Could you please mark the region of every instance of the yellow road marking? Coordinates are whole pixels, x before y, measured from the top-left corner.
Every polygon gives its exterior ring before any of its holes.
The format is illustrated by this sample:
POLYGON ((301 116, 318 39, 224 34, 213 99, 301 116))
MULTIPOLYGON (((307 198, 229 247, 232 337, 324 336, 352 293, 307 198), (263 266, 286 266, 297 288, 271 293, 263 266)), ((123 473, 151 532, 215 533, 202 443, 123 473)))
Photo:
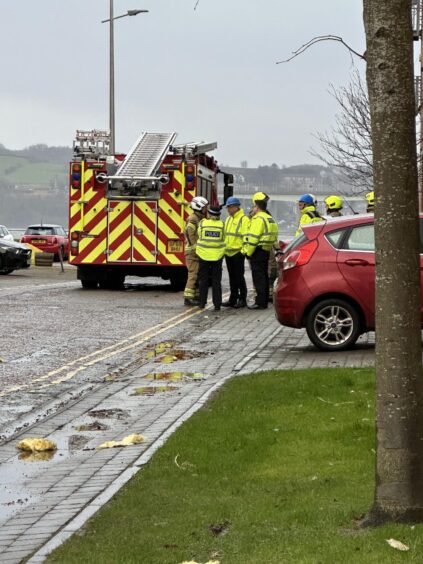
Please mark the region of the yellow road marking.
POLYGON ((111 357, 131 349, 176 326, 188 319, 203 312, 203 310, 198 310, 191 308, 155 326, 125 339, 113 345, 104 348, 74 360, 59 368, 51 371, 45 375, 34 379, 25 384, 14 386, 0 393, 1 398, 11 393, 29 388, 34 384, 44 381, 62 372, 67 371, 63 376, 41 386, 43 388, 58 384, 72 379, 75 375, 83 370, 111 357), (69 369, 80 363, 84 364, 69 371, 69 369))

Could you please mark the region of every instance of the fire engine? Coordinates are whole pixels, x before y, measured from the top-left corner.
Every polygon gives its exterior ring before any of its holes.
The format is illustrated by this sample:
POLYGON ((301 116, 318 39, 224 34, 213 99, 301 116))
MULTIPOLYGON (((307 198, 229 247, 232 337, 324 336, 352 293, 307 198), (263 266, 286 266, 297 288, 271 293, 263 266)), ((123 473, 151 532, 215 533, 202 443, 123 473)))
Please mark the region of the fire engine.
POLYGON ((186 220, 192 210, 189 205, 194 196, 204 196, 211 205, 219 205, 217 174, 223 174, 224 188, 223 198, 224 202, 233 193, 233 175, 220 172, 216 159, 207 154, 217 148, 217 143, 190 143, 183 145, 175 145, 176 133, 143 133, 126 156, 122 154, 110 155, 109 146, 110 137, 108 132, 100 130, 84 131, 78 130, 74 143, 74 155, 70 165, 69 211, 70 263, 77 267, 77 276, 84 288, 122 288, 126 276, 157 276, 170 281, 176 291, 184 288, 187 275, 184 258, 184 233, 186 220))

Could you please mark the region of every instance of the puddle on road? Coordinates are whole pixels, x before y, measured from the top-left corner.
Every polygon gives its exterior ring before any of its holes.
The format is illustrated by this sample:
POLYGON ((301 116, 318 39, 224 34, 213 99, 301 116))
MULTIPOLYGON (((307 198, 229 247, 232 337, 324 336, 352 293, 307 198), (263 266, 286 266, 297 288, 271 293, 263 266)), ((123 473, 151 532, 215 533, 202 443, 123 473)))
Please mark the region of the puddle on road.
POLYGON ((149 373, 144 377, 149 380, 165 381, 178 382, 186 380, 192 380, 199 381, 207 379, 207 375, 200 373, 195 373, 173 372, 165 372, 161 373, 149 373))
POLYGON ((171 341, 167 341, 169 342, 161 342, 154 346, 153 350, 151 350, 147 351, 146 355, 146 359, 151 359, 163 354, 165 352, 175 346, 175 342, 171 341))
POLYGON ((10 364, 18 364, 32 362, 37 359, 43 357, 47 356, 51 356, 52 352, 46 349, 40 349, 42 350, 38 350, 31 354, 26 356, 17 358, 9 361, 10 364))
POLYGON ((41 462, 48 461, 54 458, 57 451, 55 449, 54 451, 32 452, 23 452, 18 455, 18 459, 29 462, 41 462))
MULTIPOLYGON (((34 496, 24 484, 31 481, 33 475, 39 472, 40 467, 49 462, 41 461, 40 464, 33 464, 30 458, 33 453, 27 452, 17 456, 11 461, 0 465, 0 523, 9 518, 23 507, 35 502, 39 496, 34 496)), ((34 453, 45 455, 46 453, 34 453)))
POLYGON ((163 355, 156 358, 155 363, 161 363, 166 364, 174 362, 181 360, 189 360, 200 357, 204 356, 204 353, 196 351, 190 351, 182 349, 178 349, 174 350, 169 350, 163 355))
POLYGON ((101 431, 108 430, 109 426, 98 421, 93 421, 95 422, 80 425, 75 427, 75 430, 78 432, 97 431, 101 431))
POLYGON ((70 453, 73 453, 79 450, 82 450, 91 439, 91 438, 81 435, 73 435, 69 437, 68 442, 68 448, 70 453))
POLYGON ((124 419, 129 417, 129 412, 118 408, 113 408, 109 409, 91 410, 86 414, 92 417, 101 419, 108 418, 114 418, 120 420, 124 419))
POLYGON ((179 389, 178 387, 174 386, 145 386, 147 387, 143 387, 135 388, 133 394, 130 395, 152 395, 169 392, 174 391, 179 389))

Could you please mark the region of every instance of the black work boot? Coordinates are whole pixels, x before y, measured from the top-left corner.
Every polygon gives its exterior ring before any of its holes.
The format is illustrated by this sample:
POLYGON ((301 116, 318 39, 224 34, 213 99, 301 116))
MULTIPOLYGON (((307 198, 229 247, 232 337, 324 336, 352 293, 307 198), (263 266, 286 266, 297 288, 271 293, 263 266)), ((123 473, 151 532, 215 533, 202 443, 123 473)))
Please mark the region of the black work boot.
POLYGON ((199 301, 193 299, 187 298, 185 298, 184 301, 184 305, 189 306, 197 306, 199 305, 199 301))
POLYGON ((224 307, 233 307, 233 308, 237 307, 236 302, 230 301, 232 300, 228 300, 221 303, 223 304, 220 304, 224 307))
POLYGON ((247 307, 247 303, 245 298, 240 298, 237 303, 234 307, 238 309, 239 308, 243 308, 247 307))

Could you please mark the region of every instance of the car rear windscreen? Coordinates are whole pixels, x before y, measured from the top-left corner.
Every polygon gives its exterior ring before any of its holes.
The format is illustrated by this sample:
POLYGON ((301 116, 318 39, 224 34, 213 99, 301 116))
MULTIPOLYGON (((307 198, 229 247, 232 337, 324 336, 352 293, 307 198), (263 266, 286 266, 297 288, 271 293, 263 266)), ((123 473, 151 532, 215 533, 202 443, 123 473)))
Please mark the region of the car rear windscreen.
POLYGON ((31 227, 27 229, 26 234, 29 235, 42 235, 47 236, 54 235, 54 228, 44 227, 31 227))

